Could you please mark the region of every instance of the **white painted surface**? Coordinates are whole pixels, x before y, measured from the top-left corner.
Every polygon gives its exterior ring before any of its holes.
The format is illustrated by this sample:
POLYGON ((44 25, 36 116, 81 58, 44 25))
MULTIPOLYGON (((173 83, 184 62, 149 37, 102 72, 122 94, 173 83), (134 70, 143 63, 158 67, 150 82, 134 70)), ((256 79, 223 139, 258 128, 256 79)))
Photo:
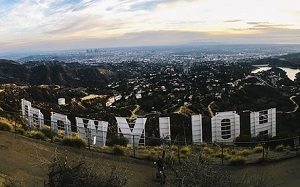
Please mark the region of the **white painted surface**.
POLYGON ((191 116, 192 124, 192 140, 194 144, 201 144, 203 142, 202 127, 202 115, 200 114, 198 115, 193 115, 191 116))
POLYGON ((39 109, 32 107, 32 103, 24 99, 21 100, 22 115, 25 120, 26 120, 27 126, 29 126, 31 128, 37 128, 41 129, 44 125, 44 116, 39 109))
MULTIPOLYGON (((147 118, 137 118, 136 120, 133 128, 130 128, 130 127, 125 117, 116 117, 117 122, 118 126, 118 134, 120 134, 120 133, 126 138, 129 140, 129 144, 139 145, 142 137, 145 137, 145 126, 147 118)), ((144 144, 145 146, 145 141, 141 144, 144 144)))
POLYGON ((159 126, 160 138, 165 139, 171 140, 171 136, 170 123, 170 117, 160 117, 159 120, 159 126))
POLYGON ((89 142, 97 146, 105 146, 106 144, 107 133, 108 127, 108 122, 104 121, 95 120, 83 118, 76 117, 75 120, 76 118, 77 133, 78 131, 79 135, 81 138, 86 140, 86 142, 91 141, 89 142))
POLYGON ((216 113, 216 115, 215 116, 211 118, 212 132, 212 142, 234 142, 234 141, 240 134, 240 116, 234 111, 227 111, 229 112, 224 112, 216 113), (221 121, 228 119, 230 120, 230 138, 222 138, 222 134, 221 121))
POLYGON ((63 132, 65 136, 66 135, 70 135, 72 131, 71 130, 71 123, 67 116, 63 114, 52 112, 51 113, 51 129, 55 132, 63 132), (60 121, 64 124, 58 124, 58 123, 60 121), (61 125, 63 126, 60 126, 61 125))
POLYGON ((264 111, 267 111, 267 122, 259 124, 259 113, 263 111, 254 112, 251 112, 250 115, 250 121, 251 137, 256 137, 262 132, 267 130, 268 131, 268 135, 272 137, 276 136, 276 108, 272 108, 264 111))

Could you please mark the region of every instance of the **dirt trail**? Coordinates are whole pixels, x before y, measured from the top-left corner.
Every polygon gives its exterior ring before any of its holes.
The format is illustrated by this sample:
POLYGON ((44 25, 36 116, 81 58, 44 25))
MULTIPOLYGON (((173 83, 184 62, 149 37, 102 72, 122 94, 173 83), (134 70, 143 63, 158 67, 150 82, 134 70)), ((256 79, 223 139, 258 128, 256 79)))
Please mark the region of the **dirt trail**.
POLYGON ((132 119, 132 120, 137 118, 137 117, 136 113, 140 110, 140 106, 139 105, 135 105, 135 109, 131 111, 131 115, 130 119, 132 119))
POLYGON ((28 186, 43 186, 47 171, 47 167, 41 166, 40 162, 41 158, 46 159, 50 159, 56 149, 61 152, 65 152, 69 157, 76 158, 84 155, 84 156, 93 160, 99 164, 103 163, 117 166, 122 168, 126 168, 129 172, 129 177, 128 186, 158 186, 158 184, 153 181, 153 175, 155 172, 155 167, 151 163, 128 158, 115 156, 106 154, 94 153, 87 150, 82 150, 70 148, 36 140, 32 140, 25 137, 19 136, 14 137, 14 134, 6 132, 0 131, 0 173, 10 176, 16 177, 18 179, 23 181, 28 186))
POLYGON ((216 102, 214 101, 213 101, 208 105, 207 109, 208 107, 208 111, 211 118, 212 117, 214 116, 214 113, 211 106, 216 102))
POLYGON ((298 112, 296 111, 299 109, 299 105, 295 102, 294 98, 296 98, 296 96, 292 96, 289 98, 292 103, 293 101, 293 103, 295 106, 294 110, 287 112, 285 113, 289 113, 287 114, 292 113, 298 112))
POLYGON ((300 158, 296 156, 296 158, 289 159, 287 160, 274 163, 270 163, 263 165, 248 166, 243 168, 237 169, 236 168, 235 174, 237 177, 242 175, 243 176, 247 175, 253 177, 254 179, 263 176, 267 180, 270 185, 270 186, 279 187, 299 187, 300 181, 299 175, 300 167, 300 158))

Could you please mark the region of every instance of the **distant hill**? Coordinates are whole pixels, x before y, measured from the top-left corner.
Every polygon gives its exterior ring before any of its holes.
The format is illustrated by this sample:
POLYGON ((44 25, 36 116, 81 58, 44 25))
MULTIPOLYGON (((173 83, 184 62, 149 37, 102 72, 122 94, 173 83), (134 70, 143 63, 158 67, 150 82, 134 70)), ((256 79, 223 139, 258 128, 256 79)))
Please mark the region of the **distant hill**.
POLYGON ((90 87, 101 88, 109 82, 109 79, 113 78, 115 74, 108 65, 91 66, 83 65, 76 63, 49 62, 34 62, 30 63, 20 64, 16 62, 7 60, 0 60, 0 83, 3 84, 13 83, 22 84, 39 85, 43 84, 52 85, 60 85, 74 87, 90 87))
POLYGON ((287 67, 300 68, 300 53, 293 53, 291 54, 274 57, 271 57, 258 60, 253 63, 255 64, 269 64, 273 66, 282 66, 287 67))

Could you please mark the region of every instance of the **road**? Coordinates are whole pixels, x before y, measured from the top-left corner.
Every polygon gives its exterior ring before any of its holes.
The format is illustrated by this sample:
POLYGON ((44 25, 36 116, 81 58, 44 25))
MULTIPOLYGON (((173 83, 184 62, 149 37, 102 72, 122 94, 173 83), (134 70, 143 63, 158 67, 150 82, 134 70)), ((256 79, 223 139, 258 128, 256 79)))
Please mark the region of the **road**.
POLYGON ((135 109, 132 110, 131 113, 130 119, 132 120, 137 118, 136 111, 137 113, 140 109, 140 106, 139 105, 135 105, 135 109))
POLYGON ((299 106, 293 99, 298 96, 291 96, 289 99, 293 102, 295 106, 294 110, 287 112, 285 113, 289 114, 297 112, 298 108, 299 110, 299 106))
POLYGON ((211 107, 211 104, 212 106, 215 102, 216 101, 212 101, 208 106, 208 108, 207 106, 210 117, 213 117, 214 115, 214 113, 211 107))
POLYGON ((270 87, 275 88, 275 87, 271 85, 264 80, 259 77, 255 76, 254 75, 255 78, 264 84, 270 87))

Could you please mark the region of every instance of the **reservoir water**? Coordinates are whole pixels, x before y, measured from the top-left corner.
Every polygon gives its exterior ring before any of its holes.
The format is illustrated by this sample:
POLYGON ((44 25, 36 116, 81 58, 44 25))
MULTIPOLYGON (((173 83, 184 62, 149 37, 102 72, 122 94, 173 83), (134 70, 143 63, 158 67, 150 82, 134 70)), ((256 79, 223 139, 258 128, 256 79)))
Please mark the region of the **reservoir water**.
POLYGON ((300 72, 300 69, 296 69, 286 68, 280 67, 280 69, 281 69, 287 73, 288 78, 292 80, 293 82, 296 78, 296 74, 300 72))
MULTIPOLYGON (((300 73, 300 69, 295 69, 282 67, 278 67, 282 70, 286 72, 289 79, 293 81, 296 79, 296 74, 299 73, 300 73)), ((265 66, 254 66, 258 68, 254 70, 251 73, 255 74, 261 72, 270 70, 273 67, 265 66)))

